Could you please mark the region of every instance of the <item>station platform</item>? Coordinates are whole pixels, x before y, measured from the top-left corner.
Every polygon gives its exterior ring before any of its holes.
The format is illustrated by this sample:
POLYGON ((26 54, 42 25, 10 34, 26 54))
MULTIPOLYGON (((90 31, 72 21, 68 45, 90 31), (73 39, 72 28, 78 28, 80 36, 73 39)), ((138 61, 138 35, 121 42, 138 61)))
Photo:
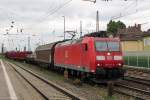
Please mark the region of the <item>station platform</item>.
POLYGON ((5 68, 4 64, 2 60, 0 60, 0 77, 1 75, 0 80, 0 100, 3 99, 17 99, 16 96, 16 94, 15 93, 12 85, 10 79, 6 70, 6 66, 5 68))
POLYGON ((0 100, 43 100, 43 99, 40 94, 37 93, 33 87, 29 85, 26 81, 15 72, 13 68, 8 65, 4 60, 0 59, 0 100))

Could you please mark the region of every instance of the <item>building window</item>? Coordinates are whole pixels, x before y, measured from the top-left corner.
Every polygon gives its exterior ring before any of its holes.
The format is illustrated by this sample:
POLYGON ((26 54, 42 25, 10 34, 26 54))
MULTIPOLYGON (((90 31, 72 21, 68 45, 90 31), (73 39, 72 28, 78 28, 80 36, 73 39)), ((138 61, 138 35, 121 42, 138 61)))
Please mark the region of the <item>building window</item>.
POLYGON ((146 38, 145 40, 144 38, 144 46, 150 46, 150 38, 146 38))

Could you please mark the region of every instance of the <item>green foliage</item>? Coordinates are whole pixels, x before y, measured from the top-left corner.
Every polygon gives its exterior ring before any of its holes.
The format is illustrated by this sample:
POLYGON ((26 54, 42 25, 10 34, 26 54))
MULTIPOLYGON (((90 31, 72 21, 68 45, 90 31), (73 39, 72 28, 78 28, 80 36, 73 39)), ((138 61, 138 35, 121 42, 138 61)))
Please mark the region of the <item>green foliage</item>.
POLYGON ((4 55, 0 54, 0 59, 4 58, 4 55))
POLYGON ((107 25, 107 32, 113 34, 111 35, 116 36, 118 29, 122 29, 127 27, 126 26, 123 22, 119 21, 116 22, 111 20, 107 25))

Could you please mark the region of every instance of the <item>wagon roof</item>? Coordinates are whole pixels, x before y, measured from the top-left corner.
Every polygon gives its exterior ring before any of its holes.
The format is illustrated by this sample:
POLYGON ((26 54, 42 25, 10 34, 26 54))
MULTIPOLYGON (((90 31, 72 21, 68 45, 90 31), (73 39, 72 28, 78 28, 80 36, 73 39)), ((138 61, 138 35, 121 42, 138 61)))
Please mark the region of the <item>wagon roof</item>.
POLYGON ((38 46, 36 49, 36 51, 45 50, 50 50, 56 42, 48 44, 38 46))
POLYGON ((57 44, 58 43, 64 42, 69 40, 67 39, 65 40, 59 41, 47 44, 38 46, 36 49, 36 51, 45 50, 51 50, 53 46, 57 44))

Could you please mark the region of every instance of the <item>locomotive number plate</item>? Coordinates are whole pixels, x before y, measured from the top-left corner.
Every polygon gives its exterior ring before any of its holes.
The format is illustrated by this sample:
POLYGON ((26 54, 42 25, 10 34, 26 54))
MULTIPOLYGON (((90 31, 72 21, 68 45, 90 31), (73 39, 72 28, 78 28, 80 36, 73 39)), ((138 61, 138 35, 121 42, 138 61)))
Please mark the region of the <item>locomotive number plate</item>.
POLYGON ((114 58, 111 56, 107 56, 107 60, 112 60, 114 58))

